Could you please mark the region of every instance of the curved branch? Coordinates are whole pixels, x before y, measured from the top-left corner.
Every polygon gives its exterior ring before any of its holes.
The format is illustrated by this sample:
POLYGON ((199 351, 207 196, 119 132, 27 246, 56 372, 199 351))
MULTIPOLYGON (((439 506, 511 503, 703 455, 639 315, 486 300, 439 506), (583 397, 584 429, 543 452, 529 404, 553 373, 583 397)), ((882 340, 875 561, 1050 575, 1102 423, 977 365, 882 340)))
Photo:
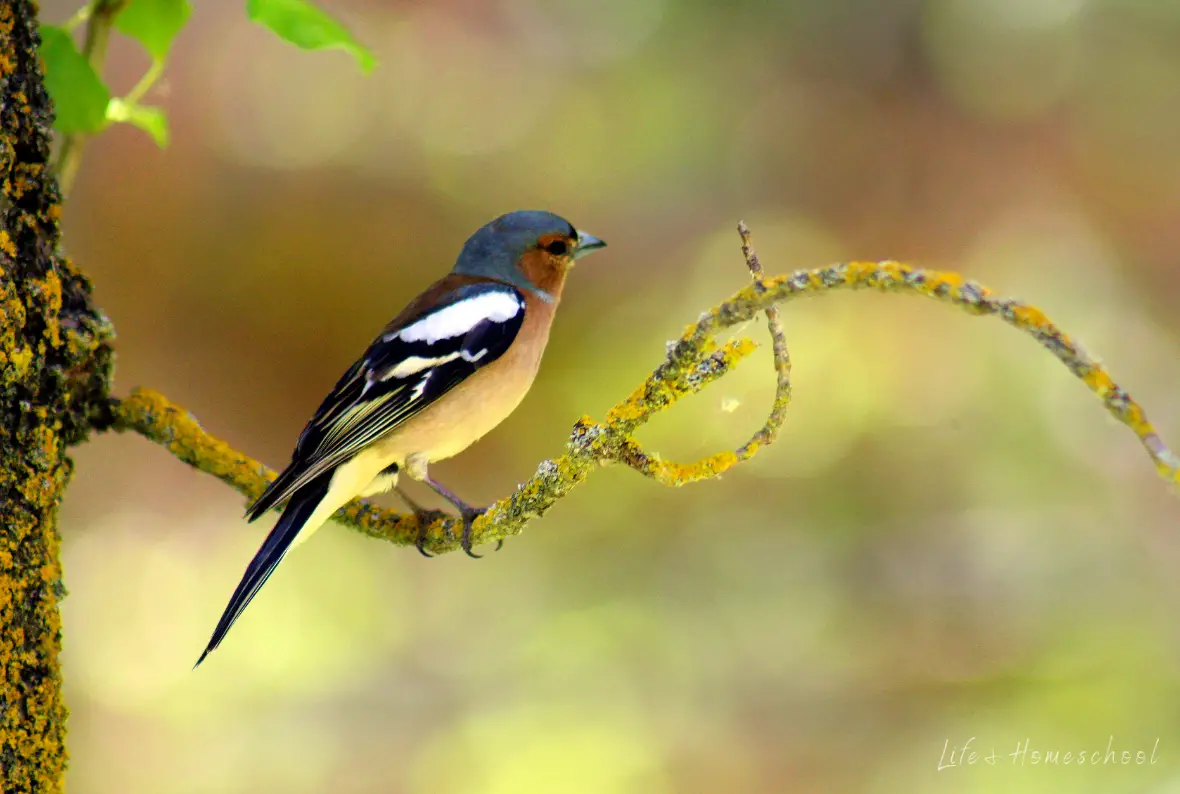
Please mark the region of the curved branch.
MULTIPOLYGON (((765 312, 772 341, 772 350, 776 373, 776 392, 767 423, 735 454, 742 460, 753 455, 759 447, 772 443, 785 416, 791 400, 791 387, 790 378, 792 366, 785 336, 780 319, 780 308, 776 305, 770 305, 765 312)), ((755 282, 755 289, 763 289, 764 272, 752 244, 750 230, 743 220, 737 225, 742 241, 742 251, 755 282)))
MULTIPOLYGON (((1011 299, 994 297, 990 290, 955 273, 926 270, 893 261, 844 263, 765 279, 742 223, 743 250, 755 282, 705 314, 670 346, 665 359, 638 389, 610 410, 601 424, 585 416, 575 424, 563 455, 541 463, 533 477, 475 521, 472 540, 480 544, 519 534, 529 521, 542 515, 600 464, 623 463, 667 485, 676 486, 714 477, 773 442, 790 399, 790 362, 777 316, 778 305, 789 300, 844 289, 870 288, 888 292, 906 292, 939 300, 976 315, 993 315, 1037 340, 1102 400, 1108 411, 1137 435, 1163 478, 1180 487, 1180 459, 1164 445, 1141 407, 1092 359, 1036 307, 1011 299), (768 421, 748 443, 732 452, 722 452, 685 466, 645 453, 632 434, 652 416, 723 376, 756 347, 749 339, 732 340, 719 347, 714 340, 721 332, 765 312, 773 339, 778 386, 768 421)), ((165 446, 181 460, 216 476, 250 498, 258 497, 273 472, 206 433, 190 415, 154 392, 139 390, 112 407, 116 429, 135 431, 165 446)), ((418 529, 414 515, 396 513, 357 500, 341 510, 335 517, 369 535, 404 545, 413 545, 418 529)), ((427 530, 427 548, 435 553, 458 549, 461 523, 452 517, 434 521, 427 530)))
MULTIPOLYGON (((770 444, 776 439, 791 399, 791 363, 784 332, 781 325, 779 306, 771 304, 765 310, 772 346, 773 358, 776 375, 776 391, 770 412, 765 423, 747 442, 733 452, 721 452, 686 466, 664 461, 657 456, 648 455, 637 442, 629 438, 621 439, 617 460, 667 486, 678 486, 714 477, 739 462, 749 459, 762 447, 770 444)), ((742 251, 748 268, 754 280, 754 289, 760 293, 766 290, 764 271, 753 247, 749 227, 742 221, 737 226, 742 242, 742 251)), ((620 415, 630 412, 642 413, 644 409, 632 401, 652 403, 646 396, 654 384, 650 378, 641 395, 639 389, 615 410, 620 415)), ((686 379, 691 385, 694 376, 691 372, 686 379)))

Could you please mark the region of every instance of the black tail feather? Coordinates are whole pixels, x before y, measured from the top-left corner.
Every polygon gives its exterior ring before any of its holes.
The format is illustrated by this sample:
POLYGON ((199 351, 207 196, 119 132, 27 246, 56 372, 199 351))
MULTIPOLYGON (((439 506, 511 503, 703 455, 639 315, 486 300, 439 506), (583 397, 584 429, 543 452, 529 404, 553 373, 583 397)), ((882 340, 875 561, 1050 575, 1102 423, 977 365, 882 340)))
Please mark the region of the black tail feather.
POLYGON ((253 522, 279 502, 284 490, 289 486, 299 472, 294 465, 290 465, 279 474, 276 479, 269 484, 260 497, 248 506, 245 516, 248 522, 253 522))
POLYGON ((194 667, 198 667, 210 652, 217 648, 233 625, 282 560, 292 543, 327 492, 333 472, 327 472, 303 487, 290 499, 279 520, 249 564, 222 615, 207 646, 194 667))

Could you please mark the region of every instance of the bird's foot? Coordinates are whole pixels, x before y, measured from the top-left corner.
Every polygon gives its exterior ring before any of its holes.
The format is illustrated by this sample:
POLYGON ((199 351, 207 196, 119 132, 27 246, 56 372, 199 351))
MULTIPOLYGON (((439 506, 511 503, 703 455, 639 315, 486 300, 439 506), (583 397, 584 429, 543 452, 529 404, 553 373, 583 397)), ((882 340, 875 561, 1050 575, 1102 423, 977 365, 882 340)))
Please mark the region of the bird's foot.
POLYGON ((414 512, 418 522, 418 529, 415 546, 421 555, 428 558, 436 556, 425 550, 424 545, 427 539, 427 529, 434 521, 451 517, 449 514, 441 510, 423 508, 415 506, 414 512))
MULTIPOLYGON (((475 558, 480 558, 484 555, 473 553, 472 548, 471 532, 474 520, 487 511, 488 507, 478 508, 466 505, 462 505, 459 509, 463 522, 463 530, 461 538, 461 545, 466 554, 470 557, 475 558)), ((498 541, 495 551, 498 551, 503 545, 503 539, 498 541)))
MULTIPOLYGON (((435 520, 451 518, 451 514, 441 510, 422 508, 416 508, 414 512, 418 522, 418 529, 415 547, 423 557, 432 558, 436 556, 425 549, 428 528, 435 520)), ((478 508, 466 506, 459 511, 463 526, 461 537, 461 547, 468 556, 474 558, 482 558, 482 554, 473 553, 471 534, 474 520, 487 511, 487 508, 478 508)), ((497 543, 495 550, 499 551, 505 542, 501 539, 497 543)))
POLYGON ((398 495, 407 506, 411 508, 418 522, 418 529, 415 546, 421 555, 428 558, 435 556, 425 550, 424 545, 427 538, 427 528, 436 520, 451 517, 445 512, 440 510, 425 508, 405 492, 400 485, 394 485, 395 489, 398 495))
MULTIPOLYGON (((449 502, 459 511, 463 526, 461 538, 461 546, 468 557, 479 558, 483 555, 473 553, 472 548, 471 532, 474 520, 487 511, 487 507, 478 508, 468 504, 440 483, 430 477, 424 472, 417 472, 422 475, 423 481, 437 493, 449 502)), ((502 546, 504 541, 500 540, 496 547, 497 552, 502 546)))

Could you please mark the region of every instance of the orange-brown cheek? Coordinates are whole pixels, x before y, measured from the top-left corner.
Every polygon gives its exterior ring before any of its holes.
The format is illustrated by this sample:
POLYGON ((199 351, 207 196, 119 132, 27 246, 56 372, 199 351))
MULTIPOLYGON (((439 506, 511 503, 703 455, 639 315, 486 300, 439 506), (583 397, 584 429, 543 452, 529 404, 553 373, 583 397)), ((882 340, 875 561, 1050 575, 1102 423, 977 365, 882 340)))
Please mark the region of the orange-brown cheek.
POLYGON ((534 250, 527 252, 517 265, 528 280, 541 289, 552 292, 563 282, 567 267, 563 258, 557 257, 540 250, 534 250))

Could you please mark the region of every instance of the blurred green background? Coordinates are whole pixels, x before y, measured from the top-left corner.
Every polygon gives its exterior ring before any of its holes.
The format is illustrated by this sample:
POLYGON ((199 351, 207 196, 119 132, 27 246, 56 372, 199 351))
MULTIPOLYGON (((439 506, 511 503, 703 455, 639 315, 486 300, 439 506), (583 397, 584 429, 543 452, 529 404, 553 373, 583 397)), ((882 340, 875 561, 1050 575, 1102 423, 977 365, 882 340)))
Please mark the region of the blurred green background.
MULTIPOLYGON (((82 448, 62 519, 67 586, 64 635, 73 793, 324 792, 355 794, 775 792, 1180 792, 1180 507, 1137 443, 1051 355, 1009 328, 918 299, 857 292, 787 305, 784 319, 795 363, 795 400, 779 443, 717 481, 670 491, 623 469, 602 470, 497 555, 428 559, 332 525, 292 556, 201 670, 190 668, 271 520, 245 525, 241 497, 138 437, 101 437, 82 448), (1115 749, 1157 749, 1156 764, 1049 767, 1013 763, 1016 748, 1104 753, 1112 735, 1115 749), (998 761, 938 771, 940 755, 971 738, 998 761)), ((1168 0, 803 0, 714 3, 670 0, 326 1, 382 61, 368 79, 343 52, 300 53, 247 21, 239 2, 200 2, 151 101, 167 106, 175 142, 164 152, 134 128, 115 128, 90 143, 66 216, 67 242, 119 330, 118 390, 149 384, 191 409, 211 432, 278 468, 318 401, 387 319, 450 265, 465 237, 495 215, 517 208, 551 208, 611 244, 576 270, 536 388, 510 422, 437 473, 475 502, 498 499, 558 452, 580 414, 598 416, 643 379, 687 322, 747 282, 734 224, 745 218, 771 274, 843 260, 895 258, 958 271, 1039 305, 1106 363, 1176 445, 1180 427, 1180 3, 1168 0)), ((685 460, 742 442, 762 421, 774 383, 765 348, 737 372, 653 422, 640 436, 654 451, 685 460)), ((124 92, 148 65, 132 41, 113 41, 107 78, 124 92)), ((77 3, 47 0, 44 20, 66 20, 77 3)), ((763 343, 761 322, 743 330, 763 343)))

